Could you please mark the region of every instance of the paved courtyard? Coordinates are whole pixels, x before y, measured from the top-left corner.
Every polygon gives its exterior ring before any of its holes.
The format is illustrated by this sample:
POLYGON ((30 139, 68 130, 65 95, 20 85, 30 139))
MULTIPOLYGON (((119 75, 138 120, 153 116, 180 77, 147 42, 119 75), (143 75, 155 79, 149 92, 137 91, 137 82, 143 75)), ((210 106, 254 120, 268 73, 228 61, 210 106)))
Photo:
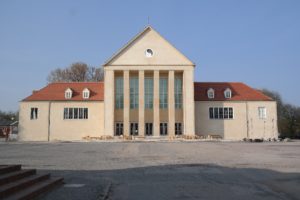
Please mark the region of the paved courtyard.
POLYGON ((170 199, 261 199, 300 199, 300 142, 276 143, 213 142, 99 142, 65 143, 61 142, 55 143, 8 143, 0 142, 0 164, 21 164, 26 168, 35 168, 42 172, 50 172, 55 176, 63 176, 66 184, 41 197, 47 200, 54 199, 58 200, 63 199, 170 199))

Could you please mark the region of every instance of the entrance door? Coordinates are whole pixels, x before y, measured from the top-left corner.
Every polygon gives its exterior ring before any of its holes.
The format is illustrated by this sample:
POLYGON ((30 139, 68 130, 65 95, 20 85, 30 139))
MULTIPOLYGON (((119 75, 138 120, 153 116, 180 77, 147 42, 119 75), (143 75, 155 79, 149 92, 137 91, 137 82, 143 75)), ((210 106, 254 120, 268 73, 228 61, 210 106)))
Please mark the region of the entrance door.
POLYGON ((130 135, 135 136, 139 135, 138 134, 138 123, 131 123, 130 126, 130 135))
POLYGON ((166 123, 160 123, 160 135, 163 136, 167 135, 168 133, 168 124, 166 123))
POLYGON ((153 128, 153 123, 145 123, 145 135, 148 136, 152 136, 153 134, 152 130, 153 128))
POLYGON ((123 135, 123 123, 116 123, 115 126, 115 135, 118 136, 123 135))

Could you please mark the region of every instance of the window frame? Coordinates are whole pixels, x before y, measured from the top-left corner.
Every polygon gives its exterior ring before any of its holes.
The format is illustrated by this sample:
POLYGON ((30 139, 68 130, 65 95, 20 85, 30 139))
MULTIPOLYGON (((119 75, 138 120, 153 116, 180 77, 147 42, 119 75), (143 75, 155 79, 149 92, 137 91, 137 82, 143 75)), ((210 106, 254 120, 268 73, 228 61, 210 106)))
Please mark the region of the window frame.
POLYGON ((176 136, 181 135, 183 134, 183 132, 182 123, 180 122, 176 122, 175 125, 175 135, 178 135, 176 136))
POLYGON ((263 120, 267 119, 267 108, 264 106, 259 106, 258 109, 258 115, 259 119, 263 120))
POLYGON ((166 77, 162 77, 160 78, 159 79, 159 108, 162 109, 168 109, 168 78, 166 77))
POLYGON ((123 122, 116 122, 115 125, 115 129, 114 136, 119 136, 124 135, 124 126, 123 122))
POLYGON ((154 86, 154 81, 153 83, 154 79, 151 77, 145 77, 144 82, 144 103, 145 109, 153 109, 153 102, 154 86))
POLYGON ((175 98, 174 96, 175 104, 175 109, 182 109, 182 101, 183 97, 182 99, 183 94, 182 87, 183 83, 182 85, 182 79, 179 77, 175 77, 174 84, 174 94, 175 98))
POLYGON ((208 99, 214 99, 215 97, 215 92, 213 88, 209 88, 207 91, 207 95, 208 99), (211 96, 211 94, 212 94, 212 95, 211 96))
POLYGON ((168 123, 166 122, 161 122, 160 125, 160 136, 167 136, 169 134, 168 131, 168 123), (164 130, 162 135, 162 128, 164 130))
POLYGON ((136 76, 132 77, 131 76, 130 81, 130 109, 138 109, 139 107, 139 78, 136 76))
POLYGON ((38 118, 38 114, 39 116, 38 112, 38 108, 36 107, 31 107, 30 112, 30 120, 37 120, 38 118))
POLYGON ((115 80, 115 109, 123 109, 124 107, 124 78, 122 77, 116 77, 115 80))
POLYGON ((145 136, 153 136, 153 123, 151 122, 146 122, 145 125, 145 136), (150 135, 149 132, 146 130, 149 130, 150 128, 150 135))
POLYGON ((215 120, 231 120, 235 119, 234 116, 234 107, 219 107, 215 106, 217 107, 209 107, 208 112, 208 119, 215 120))
POLYGON ((82 108, 84 107, 64 107, 63 112, 63 120, 87 120, 89 119, 89 115, 88 108, 86 107, 82 108))
POLYGON ((65 90, 65 99, 71 99, 72 97, 73 92, 72 89, 68 88, 65 90))
POLYGON ((90 90, 87 88, 85 88, 82 93, 83 100, 84 99, 89 99, 90 97, 90 90))
POLYGON ((224 92, 224 96, 227 100, 228 99, 232 98, 232 90, 229 88, 227 88, 224 92), (227 95, 228 94, 230 95, 227 95))

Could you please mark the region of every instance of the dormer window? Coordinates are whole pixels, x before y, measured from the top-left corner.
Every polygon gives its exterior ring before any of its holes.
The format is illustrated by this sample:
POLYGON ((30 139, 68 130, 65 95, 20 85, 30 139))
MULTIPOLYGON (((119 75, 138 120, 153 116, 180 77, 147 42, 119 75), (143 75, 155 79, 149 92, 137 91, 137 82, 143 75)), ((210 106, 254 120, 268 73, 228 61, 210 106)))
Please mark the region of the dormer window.
POLYGON ((228 99, 232 97, 232 93, 231 89, 227 88, 224 92, 224 97, 228 99))
POLYGON ((86 99, 88 99, 90 96, 90 90, 87 88, 84 89, 82 95, 83 93, 83 98, 86 99))
POLYGON ((69 88, 65 90, 65 98, 67 99, 71 99, 72 97, 72 93, 73 93, 71 89, 69 88))
POLYGON ((213 99, 214 97, 214 90, 215 89, 211 88, 207 90, 207 95, 209 99, 213 99))

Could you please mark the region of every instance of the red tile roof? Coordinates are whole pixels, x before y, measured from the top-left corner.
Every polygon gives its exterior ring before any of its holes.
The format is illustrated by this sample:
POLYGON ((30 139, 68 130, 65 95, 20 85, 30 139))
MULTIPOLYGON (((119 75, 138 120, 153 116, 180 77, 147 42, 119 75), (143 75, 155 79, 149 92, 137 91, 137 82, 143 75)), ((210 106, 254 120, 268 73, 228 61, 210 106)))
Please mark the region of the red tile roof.
POLYGON ((104 83, 102 82, 75 82, 73 83, 52 83, 41 89, 37 91, 34 91, 33 94, 24 99, 23 101, 77 101, 103 101, 104 99, 104 83), (65 91, 68 87, 69 88, 73 91, 72 98, 70 99, 65 99, 65 91), (82 92, 87 87, 90 91, 90 98, 87 99, 83 99, 82 92))
POLYGON ((273 99, 265 95, 261 92, 250 87, 243 83, 237 82, 195 82, 194 85, 194 97, 195 101, 272 101, 273 99), (207 91, 209 88, 213 88, 215 93, 215 97, 213 99, 209 99, 207 96, 207 91), (232 92, 232 98, 228 99, 224 97, 224 91, 228 88, 230 88, 232 92))
MULTIPOLYGON (((23 100, 24 101, 104 101, 104 82, 77 82, 75 83, 52 83, 41 89, 33 92, 34 93, 23 100), (65 90, 68 88, 72 89, 73 94, 71 99, 65 99, 65 90), (83 99, 82 92, 87 87, 90 91, 90 99, 83 99)), ((194 82, 194 97, 195 101, 272 101, 272 99, 259 91, 252 88, 242 83, 236 82, 194 82), (207 98, 207 91, 209 88, 213 88, 215 92, 215 98, 211 99, 207 98), (230 88, 232 92, 232 98, 228 99, 224 98, 224 91, 228 88, 230 88)))

